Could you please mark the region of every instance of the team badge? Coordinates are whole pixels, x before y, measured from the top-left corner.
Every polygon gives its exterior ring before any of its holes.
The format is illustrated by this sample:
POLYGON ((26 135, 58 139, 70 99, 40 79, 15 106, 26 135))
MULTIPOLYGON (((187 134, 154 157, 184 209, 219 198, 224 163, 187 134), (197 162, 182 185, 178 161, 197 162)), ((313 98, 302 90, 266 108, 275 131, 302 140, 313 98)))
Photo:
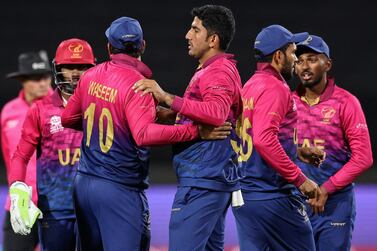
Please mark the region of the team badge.
POLYGON ((51 134, 55 134, 56 133, 64 130, 64 128, 61 123, 61 118, 62 117, 55 115, 51 117, 50 122, 50 132, 51 134))
POLYGON ((71 58, 82 58, 81 52, 82 53, 84 49, 84 48, 82 44, 78 43, 71 43, 68 47, 69 51, 72 53, 71 58))
POLYGON ((330 121, 333 117, 335 115, 336 111, 333 107, 324 107, 321 111, 321 113, 323 117, 323 118, 322 122, 327 124, 331 122, 330 121))

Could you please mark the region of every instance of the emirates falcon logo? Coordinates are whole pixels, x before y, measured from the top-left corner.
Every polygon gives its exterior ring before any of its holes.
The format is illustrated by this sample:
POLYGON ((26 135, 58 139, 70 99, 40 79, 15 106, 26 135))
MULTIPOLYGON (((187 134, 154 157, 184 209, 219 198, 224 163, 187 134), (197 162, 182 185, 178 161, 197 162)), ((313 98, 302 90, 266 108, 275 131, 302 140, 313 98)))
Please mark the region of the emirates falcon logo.
POLYGON ((333 107, 324 107, 321 111, 322 117, 323 115, 323 121, 321 122, 328 124, 333 116, 335 115, 336 111, 333 107))

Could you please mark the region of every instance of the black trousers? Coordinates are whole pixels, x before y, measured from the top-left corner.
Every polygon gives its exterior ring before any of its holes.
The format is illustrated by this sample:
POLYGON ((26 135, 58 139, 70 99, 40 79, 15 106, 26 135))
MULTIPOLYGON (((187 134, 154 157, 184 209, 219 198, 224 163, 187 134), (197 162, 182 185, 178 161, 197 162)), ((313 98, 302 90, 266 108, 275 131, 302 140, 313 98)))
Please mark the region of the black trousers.
POLYGON ((11 225, 10 218, 10 212, 5 210, 5 214, 3 226, 3 251, 34 251, 39 242, 38 233, 37 223, 35 223, 30 234, 28 235, 22 235, 14 233, 14 232, 11 225))

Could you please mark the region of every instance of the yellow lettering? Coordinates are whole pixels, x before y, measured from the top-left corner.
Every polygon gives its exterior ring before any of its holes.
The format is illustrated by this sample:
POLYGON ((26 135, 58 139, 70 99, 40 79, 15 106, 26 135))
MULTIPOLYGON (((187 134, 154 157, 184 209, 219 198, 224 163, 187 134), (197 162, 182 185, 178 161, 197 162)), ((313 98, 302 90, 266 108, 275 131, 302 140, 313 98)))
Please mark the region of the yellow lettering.
POLYGON ((321 150, 324 150, 325 149, 324 144, 325 144, 325 140, 319 139, 314 139, 313 142, 314 142, 314 146, 317 148, 321 150))
POLYGON ((106 90, 106 93, 104 99, 105 101, 109 101, 109 96, 111 88, 108 87, 106 90))
POLYGON ((99 97, 103 100, 105 100, 104 96, 106 91, 108 87, 104 86, 102 88, 101 97, 99 97))
POLYGON ((309 139, 308 140, 307 138, 303 140, 302 147, 311 147, 309 139))
POLYGON ((104 100, 108 102, 114 103, 117 95, 117 89, 114 89, 110 87, 97 83, 93 81, 90 81, 90 85, 88 89, 88 94, 97 98, 104 100))
POLYGON ((58 151, 58 155, 59 163, 63 166, 65 166, 69 164, 70 160, 70 150, 69 148, 65 150, 65 161, 63 158, 63 150, 59 149, 58 151))
POLYGON ((88 94, 92 95, 94 89, 95 83, 92 81, 90 81, 90 85, 88 90, 88 94))
POLYGON ((115 99, 117 95, 117 89, 111 89, 109 100, 112 104, 113 103, 115 102, 115 99))
POLYGON ((113 122, 111 112, 107 108, 103 108, 100 116, 99 123, 99 131, 100 147, 102 152, 107 153, 110 149, 113 143, 114 133, 113 122), (107 121, 107 130, 105 138, 104 136, 104 117, 106 117, 107 121), (105 143, 104 144, 103 139, 105 139, 105 143))
POLYGON ((310 140, 311 139, 306 138, 303 140, 302 147, 310 147, 312 146, 317 148, 321 150, 325 150, 325 140, 321 139, 314 139, 311 145, 310 140))
POLYGON ((97 98, 100 98, 101 96, 101 94, 103 86, 99 84, 98 85, 98 89, 96 95, 97 98))
POLYGON ((235 152, 239 155, 238 160, 240 162, 246 162, 250 157, 252 153, 253 148, 252 139, 251 135, 247 131, 252 128, 251 122, 247 116, 244 120, 242 118, 237 120, 236 130, 236 134, 240 137, 240 146, 236 141, 232 140, 231 143, 232 147, 235 152), (242 122, 242 127, 241 125, 242 122))
POLYGON ((81 156, 80 148, 75 148, 75 150, 71 160, 71 165, 74 165, 78 160, 79 162, 80 154, 81 156))

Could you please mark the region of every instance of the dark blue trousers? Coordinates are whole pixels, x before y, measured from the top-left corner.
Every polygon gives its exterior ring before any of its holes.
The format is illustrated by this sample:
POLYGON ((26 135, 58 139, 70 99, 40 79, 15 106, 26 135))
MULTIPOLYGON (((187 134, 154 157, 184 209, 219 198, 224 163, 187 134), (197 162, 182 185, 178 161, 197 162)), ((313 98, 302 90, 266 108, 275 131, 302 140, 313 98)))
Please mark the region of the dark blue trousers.
POLYGON ((225 216, 230 203, 231 192, 224 192, 192 187, 178 187, 173 204, 172 209, 169 227, 169 251, 201 251, 205 250, 212 251, 224 249, 224 234, 225 216))
POLYGON ((98 251, 102 250, 113 251, 138 251, 149 250, 150 242, 150 221, 149 208, 146 196, 143 191, 132 190, 127 186, 96 177, 81 174, 77 174, 74 185, 74 202, 76 215, 80 237, 81 251, 98 251))
POLYGON ((245 205, 239 208, 233 210, 236 220, 240 246, 240 251, 265 251, 263 250, 284 251, 292 250, 296 251, 315 250, 315 245, 311 225, 304 206, 299 197, 292 196, 266 200, 249 200, 244 196, 245 205))

